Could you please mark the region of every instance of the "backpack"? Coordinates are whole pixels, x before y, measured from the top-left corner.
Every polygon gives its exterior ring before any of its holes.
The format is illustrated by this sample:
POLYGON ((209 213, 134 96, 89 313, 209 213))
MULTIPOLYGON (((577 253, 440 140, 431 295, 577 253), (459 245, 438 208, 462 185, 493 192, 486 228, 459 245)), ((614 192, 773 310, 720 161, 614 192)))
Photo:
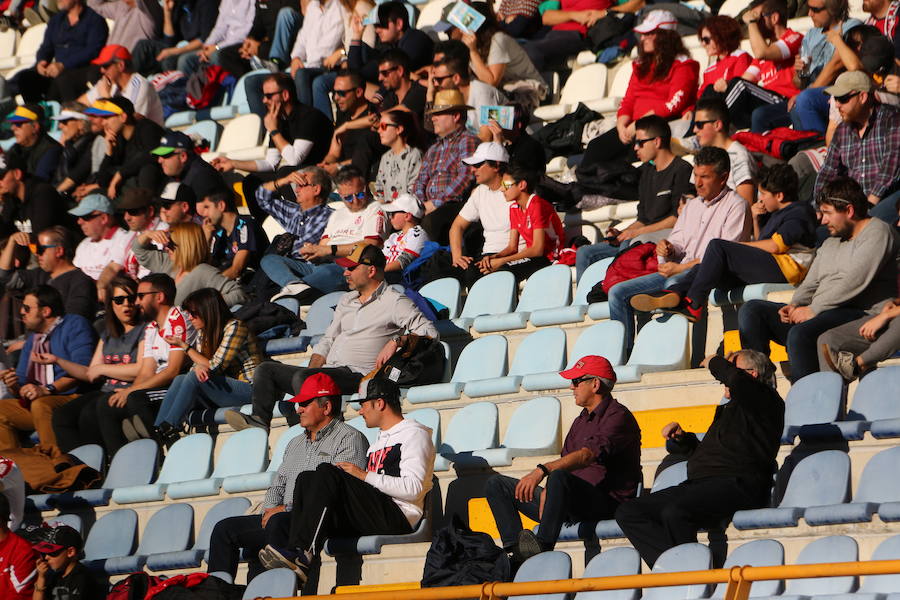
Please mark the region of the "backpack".
POLYGON ((215 101, 221 99, 225 93, 234 88, 236 79, 219 65, 207 65, 194 72, 189 78, 186 84, 186 103, 189 108, 195 110, 207 108, 215 105, 215 101))
POLYGON ((618 253, 608 267, 603 281, 597 283, 588 294, 587 299, 589 303, 607 301, 609 290, 617 283, 652 273, 658 272, 658 259, 656 253, 656 244, 649 242, 629 246, 618 253))
POLYGON ((464 524, 458 515, 454 514, 451 523, 437 531, 427 554, 421 584, 422 588, 477 584, 496 581, 508 581, 510 577, 510 566, 508 557, 505 551, 494 543, 490 535, 482 532, 474 532, 464 524))
POLYGON ((361 384, 371 378, 379 376, 394 380, 400 387, 408 387, 414 385, 426 385, 440 382, 443 378, 445 361, 444 351, 439 341, 430 337, 413 334, 401 335, 401 345, 391 358, 379 368, 374 369, 362 378, 361 384))
POLYGON ((144 600, 149 590, 162 582, 165 578, 158 576, 153 576, 143 572, 135 572, 114 584, 106 596, 106 600, 144 600))
POLYGON ((739 142, 752 152, 761 152, 782 160, 789 160, 800 151, 824 144, 824 137, 816 131, 799 131, 785 127, 779 127, 761 134, 747 131, 738 133, 733 136, 734 140, 739 142))
POLYGON ((545 149, 544 162, 553 156, 577 154, 582 152, 582 135, 584 127, 592 121, 602 119, 602 115, 591 109, 582 103, 579 103, 575 111, 554 122, 547 125, 532 135, 545 149))
POLYGON ((206 573, 195 572, 188 574, 177 575, 153 585, 147 592, 145 600, 240 600, 246 587, 229 583, 215 576, 211 576, 206 573))

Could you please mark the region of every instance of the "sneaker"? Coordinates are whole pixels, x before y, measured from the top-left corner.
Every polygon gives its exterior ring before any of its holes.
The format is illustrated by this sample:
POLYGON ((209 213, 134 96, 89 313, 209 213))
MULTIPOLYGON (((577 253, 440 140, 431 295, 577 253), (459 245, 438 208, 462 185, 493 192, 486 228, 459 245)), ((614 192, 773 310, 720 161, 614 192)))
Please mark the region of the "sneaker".
POLYGON ((847 351, 834 351, 826 344, 822 344, 822 353, 826 363, 831 370, 838 373, 847 381, 854 381, 859 375, 858 364, 854 355, 847 351))
POLYGON ((131 419, 126 417, 122 422, 122 431, 124 436, 128 442, 132 442, 143 438, 137 431, 134 426, 131 419))
POLYGON ((290 568, 305 585, 308 578, 307 573, 312 562, 312 555, 308 552, 304 552, 300 553, 296 551, 282 548, 277 548, 271 545, 267 545, 259 551, 259 558, 261 563, 265 569, 269 570, 277 568, 290 568))
POLYGON ((635 295, 630 299, 631 306, 636 310, 642 312, 651 312, 658 309, 672 309, 678 307, 682 302, 681 296, 677 293, 666 290, 662 291, 635 295))
POLYGON ((224 413, 225 420, 235 431, 239 431, 253 427, 264 429, 268 429, 267 425, 258 417, 254 415, 246 415, 237 410, 226 410, 224 413))
POLYGON ((311 288, 310 286, 302 282, 293 282, 295 283, 290 283, 284 286, 278 293, 271 297, 269 301, 272 302, 280 298, 285 297, 295 296, 311 288))
POLYGON ((533 556, 540 554, 543 550, 540 542, 532 531, 524 529, 519 532, 516 546, 513 553, 515 561, 522 563, 533 556))
POLYGON ((692 306, 691 302, 686 297, 685 301, 674 308, 663 308, 661 312, 683 315, 689 322, 694 323, 700 320, 703 314, 703 306, 697 307, 692 306))

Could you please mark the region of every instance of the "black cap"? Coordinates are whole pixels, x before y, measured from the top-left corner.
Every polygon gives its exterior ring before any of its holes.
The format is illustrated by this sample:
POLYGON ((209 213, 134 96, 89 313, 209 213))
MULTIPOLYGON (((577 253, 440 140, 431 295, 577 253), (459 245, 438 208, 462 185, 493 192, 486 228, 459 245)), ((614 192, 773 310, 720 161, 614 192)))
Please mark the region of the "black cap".
POLYGON ((363 383, 365 391, 364 396, 361 401, 369 401, 378 399, 382 399, 390 406, 399 411, 401 406, 399 385, 394 381, 384 376, 376 376, 363 383))
POLYGON ((133 103, 128 99, 123 96, 115 96, 107 99, 110 103, 114 104, 123 110, 126 115, 133 116, 135 112, 133 103))
POLYGON ((181 132, 168 130, 162 137, 160 141, 159 146, 152 150, 151 154, 158 156, 167 156, 178 150, 183 150, 190 151, 194 149, 194 143, 190 136, 181 132))
POLYGON ((9 171, 13 169, 18 169, 24 172, 24 171, 28 170, 24 160, 17 154, 4 154, 0 156, 0 177, 4 176, 9 171))
POLYGON ((35 539, 32 543, 32 546, 35 551, 45 554, 52 554, 68 547, 73 547, 80 552, 83 546, 83 541, 82 537, 77 530, 67 525, 59 524, 54 527, 43 527, 36 531, 35 539))
POLYGON ((117 211, 123 211, 131 209, 144 208, 153 204, 156 197, 151 190, 145 188, 131 187, 124 190, 120 199, 116 204, 117 211))

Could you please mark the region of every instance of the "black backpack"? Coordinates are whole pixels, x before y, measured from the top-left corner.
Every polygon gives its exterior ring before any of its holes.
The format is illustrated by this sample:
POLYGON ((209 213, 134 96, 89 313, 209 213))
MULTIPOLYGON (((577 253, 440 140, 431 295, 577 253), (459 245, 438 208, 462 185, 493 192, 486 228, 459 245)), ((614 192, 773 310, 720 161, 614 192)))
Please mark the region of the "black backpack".
POLYGON ((401 387, 408 387, 414 385, 427 385, 441 382, 444 374, 445 357, 443 348, 438 340, 425 336, 420 336, 413 333, 402 336, 401 346, 395 354, 379 368, 372 371, 363 378, 363 382, 374 377, 382 377, 393 380, 401 387))
POLYGON ((506 552, 495 544, 490 535, 480 532, 474 532, 464 524, 458 515, 453 515, 452 522, 436 532, 431 547, 427 552, 421 587, 435 587, 480 584, 486 582, 510 580, 510 568, 509 559, 506 552))

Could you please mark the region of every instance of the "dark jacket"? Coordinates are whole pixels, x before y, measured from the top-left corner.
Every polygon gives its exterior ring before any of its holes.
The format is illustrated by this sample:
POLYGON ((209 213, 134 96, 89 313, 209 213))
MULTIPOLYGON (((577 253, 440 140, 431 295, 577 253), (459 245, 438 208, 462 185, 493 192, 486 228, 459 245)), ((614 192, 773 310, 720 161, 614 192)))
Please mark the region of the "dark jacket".
POLYGON ((60 162, 63 148, 57 141, 45 133, 42 133, 33 146, 25 147, 17 143, 9 151, 9 155, 19 157, 26 166, 26 172, 30 175, 44 181, 51 181, 60 162))
POLYGON ((38 62, 43 60, 60 62, 68 69, 72 69, 86 65, 97 56, 106 42, 109 32, 105 19, 89 7, 85 6, 77 23, 73 26, 69 26, 68 12, 59 12, 52 17, 48 24, 43 41, 37 52, 36 57, 38 62))
MULTIPOLYGON (((50 332, 50 348, 52 353, 59 357, 81 365, 88 365, 92 358, 96 340, 96 332, 86 319, 78 315, 61 315, 62 321, 50 332)), ((35 334, 29 334, 25 341, 16 370, 19 386, 29 383, 27 379, 27 368, 30 360, 35 334)), ((66 376, 66 372, 58 365, 53 365, 54 381, 66 376)), ((75 392, 77 388, 64 392, 60 392, 65 394, 75 392)))

